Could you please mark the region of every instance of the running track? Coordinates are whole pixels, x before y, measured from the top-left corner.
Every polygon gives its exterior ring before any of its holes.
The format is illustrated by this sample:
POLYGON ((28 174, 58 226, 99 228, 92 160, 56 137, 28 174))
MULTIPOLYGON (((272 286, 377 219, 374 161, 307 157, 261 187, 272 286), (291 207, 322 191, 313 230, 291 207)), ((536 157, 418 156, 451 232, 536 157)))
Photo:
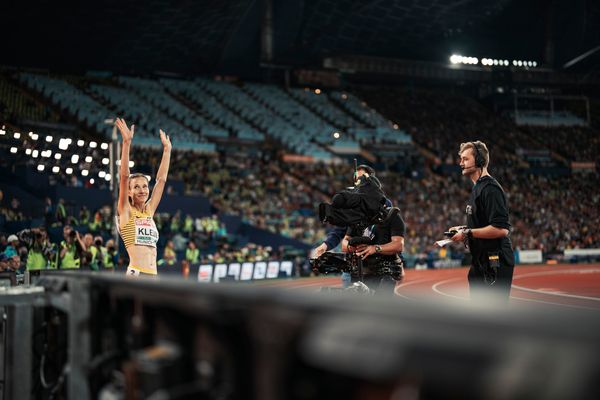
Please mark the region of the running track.
MULTIPOLYGON (((572 265, 516 266, 511 294, 511 304, 516 305, 524 303, 537 303, 555 305, 566 309, 570 308, 600 310, 600 264, 580 264, 572 265)), ((467 268, 457 268, 453 269, 425 270, 407 269, 404 281, 397 285, 395 291, 397 296, 409 301, 417 301, 425 299, 436 299, 463 302, 468 300, 467 268)), ((340 287, 341 281, 339 276, 319 276, 321 277, 302 278, 283 280, 265 281, 256 284, 262 286, 274 286, 292 289, 318 290, 322 287, 340 287)))

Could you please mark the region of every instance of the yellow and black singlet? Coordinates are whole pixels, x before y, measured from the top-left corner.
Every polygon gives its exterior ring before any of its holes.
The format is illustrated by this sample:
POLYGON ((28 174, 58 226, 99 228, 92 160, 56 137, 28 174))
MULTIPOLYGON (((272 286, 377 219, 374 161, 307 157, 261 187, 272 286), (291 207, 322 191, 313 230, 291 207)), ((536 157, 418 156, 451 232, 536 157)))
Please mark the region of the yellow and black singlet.
POLYGON ((126 248, 128 248, 133 245, 141 245, 153 247, 156 247, 159 238, 159 234, 152 216, 146 212, 142 212, 132 207, 130 217, 126 224, 123 227, 119 226, 119 232, 122 238, 126 248))

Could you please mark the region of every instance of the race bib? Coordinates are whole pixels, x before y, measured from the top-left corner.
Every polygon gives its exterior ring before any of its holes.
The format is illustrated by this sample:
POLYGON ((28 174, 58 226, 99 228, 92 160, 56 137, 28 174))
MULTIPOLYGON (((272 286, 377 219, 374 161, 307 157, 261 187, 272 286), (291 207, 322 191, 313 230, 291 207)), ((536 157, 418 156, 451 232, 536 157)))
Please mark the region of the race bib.
POLYGON ((159 237, 158 231, 154 222, 150 216, 145 218, 135 218, 134 221, 135 233, 135 237, 134 244, 155 247, 159 237))

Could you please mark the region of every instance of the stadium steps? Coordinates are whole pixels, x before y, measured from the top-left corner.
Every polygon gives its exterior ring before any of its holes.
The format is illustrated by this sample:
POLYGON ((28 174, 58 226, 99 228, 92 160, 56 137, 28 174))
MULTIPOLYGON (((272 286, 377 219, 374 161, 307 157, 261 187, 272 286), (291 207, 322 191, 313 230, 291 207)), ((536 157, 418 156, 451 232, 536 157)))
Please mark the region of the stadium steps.
POLYGON ((337 97, 332 95, 331 93, 328 93, 327 96, 331 103, 341 110, 350 115, 356 120, 370 128, 376 128, 375 124, 362 117, 362 116, 350 109, 345 108, 337 97))
MULTIPOLYGON (((112 80, 104 80, 97 82, 83 81, 78 83, 78 88, 95 101, 102 105, 114 113, 114 118, 122 117, 115 106, 103 98, 92 90, 89 85, 92 83, 106 85, 111 86, 115 86, 112 80)), ((101 137, 105 138, 105 136, 98 132, 97 137, 101 137)))
POLYGON ((15 79, 10 74, 6 74, 0 70, 0 89, 3 93, 0 93, 0 103, 5 103, 7 109, 12 110, 14 114, 19 120, 51 122, 55 123, 60 121, 60 115, 47 106, 46 102, 37 94, 31 94, 15 79), (30 116, 21 114, 22 111, 26 113, 28 111, 18 107, 18 103, 26 104, 30 102, 34 109, 33 113, 38 115, 34 115, 30 116), (41 114, 47 114, 44 116, 41 114))
MULTIPOLYGON (((276 115, 283 120, 289 123, 293 126, 296 126, 274 107, 272 107, 259 96, 256 95, 243 86, 239 87, 239 89, 266 109, 276 115)), ((254 124, 252 126, 254 127, 262 133, 268 138, 282 147, 287 148, 291 150, 287 144, 281 139, 272 136, 265 130, 254 124)))
POLYGON ((250 97, 256 101, 271 112, 275 114, 282 119, 287 122, 294 127, 298 127, 297 123, 289 118, 267 102, 259 96, 254 93, 243 86, 240 89, 246 93, 250 97))
POLYGON ((324 121, 334 126, 336 126, 336 124, 324 118, 302 102, 298 99, 293 96, 287 89, 282 89, 283 92, 287 95, 290 100, 306 110, 316 118, 324 121))
MULTIPOLYGON (((258 132, 259 132, 266 136, 269 136, 267 132, 259 126, 257 123, 247 116, 246 116, 226 101, 223 99, 224 94, 212 90, 208 87, 207 87, 198 84, 198 88, 206 93, 216 100, 220 105, 236 116, 245 123, 258 132)), ((233 130, 233 134, 237 137, 239 133, 233 130)), ((241 90, 239 86, 234 86, 241 92, 246 93, 241 90)))
MULTIPOLYGON (((335 128, 345 136, 358 143, 361 148, 363 147, 360 143, 359 139, 351 130, 356 127, 363 124, 345 110, 332 102, 326 94, 323 92, 318 96, 324 96, 325 103, 332 107, 343 116, 348 117, 354 122, 350 124, 345 124, 326 114, 323 110, 324 104, 311 102, 309 98, 305 98, 300 94, 296 95, 288 89, 285 91, 288 96, 297 103, 303 106, 315 115, 335 128)), ((328 147, 326 150, 331 151, 328 147)), ((336 154, 333 151, 332 154, 336 154)))
MULTIPOLYGON (((201 116, 213 124, 221 128, 227 130, 231 135, 232 131, 226 127, 221 123, 214 118, 208 113, 200 109, 195 102, 183 94, 179 94, 171 90, 167 87, 165 85, 161 84, 167 93, 173 98, 178 101, 197 114, 201 116)), ((207 137, 208 141, 212 138, 207 137)))
POLYGON ((227 125, 223 119, 219 119, 220 115, 211 111, 211 104, 205 104, 205 98, 209 99, 215 104, 221 105, 212 95, 208 93, 201 87, 192 81, 183 81, 166 79, 164 80, 159 80, 160 85, 170 94, 172 98, 180 102, 194 112, 201 118, 202 118, 209 124, 208 129, 214 131, 206 136, 216 140, 229 140, 233 134, 233 127, 227 125), (187 90, 182 89, 181 85, 176 84, 173 86, 175 82, 184 84, 187 90), (227 134, 226 136, 221 135, 223 132, 227 134))
MULTIPOLYGON (((270 135, 268 132, 248 117, 242 115, 233 107, 223 100, 218 92, 214 92, 202 86, 198 85, 197 88, 214 99, 222 106, 229 111, 237 116, 246 123, 253 128, 264 135, 268 140, 276 143, 281 146, 285 146, 285 143, 284 143, 270 135)), ((253 97, 252 94, 240 87, 237 88, 242 91, 249 96, 254 100, 260 103, 263 107, 268 108, 264 103, 260 102, 260 99, 253 97)), ((234 133, 232 129, 228 129, 231 133, 237 136, 237 132, 234 133)), ((275 112, 271 108, 270 111, 275 112)), ((235 138, 238 140, 242 140, 244 139, 239 139, 235 138)), ((244 141, 249 143, 251 141, 244 141)))
POLYGON ((321 112, 318 106, 316 106, 308 101, 304 101, 301 97, 294 96, 288 89, 285 91, 291 99, 292 99, 297 103, 301 105, 316 115, 321 119, 334 126, 338 128, 345 133, 346 129, 339 124, 334 120, 325 115, 323 112, 321 112))
MULTIPOLYGON (((300 96, 296 96, 288 90, 285 92, 293 99, 330 124, 336 127, 348 134, 347 130, 352 126, 342 126, 339 121, 337 121, 324 113, 322 110, 321 104, 316 103, 312 103, 309 99, 305 99, 300 96)), ((361 123, 353 116, 340 107, 339 107, 329 100, 329 97, 324 93, 320 94, 325 97, 328 101, 328 103, 338 111, 343 114, 351 117, 354 122, 361 123)))
POLYGON ((115 113, 115 117, 118 114, 115 106, 110 103, 97 94, 91 89, 89 85, 93 83, 96 84, 100 84, 104 85, 115 86, 112 81, 102 80, 101 82, 81 81, 69 82, 95 101, 104 106, 115 113))
MULTIPOLYGON (((191 131, 195 131, 194 127, 188 124, 183 120, 174 115, 170 115, 168 108, 164 107, 154 106, 159 110, 182 126, 190 130, 191 131)), ((134 92, 144 99, 149 101, 150 100, 146 94, 133 88, 125 86, 125 85, 117 80, 115 80, 116 82, 115 86, 126 90, 130 90, 134 92)), ((179 102, 179 100, 172 95, 158 80, 157 82, 162 88, 167 96, 169 96, 175 101, 179 102)), ((182 105, 191 111, 191 112, 199 115, 196 110, 193 109, 182 103, 182 105)), ((209 136, 201 135, 209 141, 211 141, 209 136)))
MULTIPOLYGON (((270 104, 261 97, 257 95, 250 90, 244 87, 240 88, 249 96, 255 100, 268 110, 282 119, 288 123, 295 128, 300 128, 301 123, 290 118, 288 116, 281 112, 275 107, 270 104)), ((281 91, 287 95, 289 94, 285 90, 281 89, 281 91)))
MULTIPOLYGON (((213 92, 210 90, 200 87, 201 90, 203 90, 221 104, 225 108, 234 114, 235 114, 241 119, 253 128, 258 131, 262 133, 267 137, 269 137, 268 133, 249 118, 240 114, 236 109, 231 106, 225 101, 223 100, 217 92, 213 92)), ((237 136, 237 132, 233 133, 237 136)))
MULTIPOLYGON (((260 104, 268 110, 276 115, 280 118, 288 123, 292 126, 296 128, 300 128, 300 122, 293 120, 263 99, 252 91, 245 87, 241 85, 240 89, 250 97, 260 104)), ((315 114, 311 110, 305 107, 300 103, 297 102, 294 98, 290 96, 288 92, 282 89, 282 92, 286 94, 290 99, 299 105, 299 107, 302 107, 308 110, 311 114, 315 114)), ((329 154, 336 155, 328 148, 324 146, 317 142, 316 145, 326 150, 329 154)), ((281 144, 284 147, 289 149, 289 146, 285 143, 276 138, 270 137, 281 144)), ((317 115, 314 117, 319 118, 317 115)))
POLYGON ((145 143, 154 146, 160 146, 160 142, 158 139, 158 130, 163 129, 168 133, 178 138, 179 140, 174 147, 180 147, 179 144, 193 148, 205 144, 210 144, 196 130, 192 131, 150 101, 143 97, 135 90, 119 84, 121 82, 113 82, 113 85, 99 84, 91 84, 89 88, 105 100, 103 103, 112 103, 110 109, 118 109, 117 115, 124 115, 129 122, 135 122, 141 133, 139 143, 145 143))
POLYGON ((50 98, 45 97, 42 93, 38 92, 19 81, 13 76, 13 82, 19 85, 22 91, 34 98, 36 101, 40 102, 51 109, 55 113, 59 115, 59 122, 66 123, 71 125, 77 128, 78 137, 85 139, 89 139, 100 140, 105 137, 100 133, 96 131, 93 127, 90 127, 78 119, 77 115, 73 114, 65 108, 63 108, 58 104, 54 104, 50 98))
MULTIPOLYGON (((58 78, 71 85, 98 103, 110 110, 115 112, 115 116, 117 115, 116 110, 93 93, 93 92, 89 87, 90 83, 106 84, 111 81, 107 79, 98 79, 74 77, 65 76, 58 78)), ((92 132, 88 136, 96 140, 107 140, 107 137, 104 133, 97 130, 96 126, 90 126, 79 120, 78 115, 72 114, 73 121, 77 121, 77 126, 85 126, 88 132, 92 132)))
MULTIPOLYGON (((196 82, 191 83, 196 91, 209 98, 221 107, 221 109, 226 111, 234 116, 238 120, 235 122, 240 122, 257 131, 262 133, 262 130, 258 129, 253 123, 246 118, 242 117, 239 112, 227 104, 227 102, 223 100, 218 92, 211 90, 200 83, 196 82)), ((233 123, 228 126, 223 122, 219 120, 218 116, 210 113, 209 111, 205 111, 201 115, 206 116, 207 119, 215 125, 222 128, 228 132, 229 132, 229 137, 221 140, 232 140, 252 143, 252 141, 247 141, 242 138, 239 138, 239 132, 236 128, 237 123, 233 123)), ((198 100, 189 97, 185 94, 180 94, 190 102, 194 103, 196 109, 201 105, 197 103, 198 100)))

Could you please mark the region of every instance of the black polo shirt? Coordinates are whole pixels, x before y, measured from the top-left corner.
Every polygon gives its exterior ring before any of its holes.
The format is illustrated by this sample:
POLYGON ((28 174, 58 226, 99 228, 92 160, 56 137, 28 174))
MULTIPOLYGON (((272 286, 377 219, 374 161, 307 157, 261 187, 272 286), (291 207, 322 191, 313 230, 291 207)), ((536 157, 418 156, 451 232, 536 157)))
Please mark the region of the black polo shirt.
MULTIPOLYGON (((510 230, 509 214, 505 192, 501 186, 495 179, 487 175, 480 178, 473 187, 466 209, 467 219, 467 226, 472 229, 485 227, 491 225, 497 228, 510 230)), ((505 237, 496 239, 485 239, 473 238, 469 239, 469 247, 473 257, 473 261, 476 265, 488 257, 488 253, 497 252, 500 254, 500 261, 514 266, 514 257, 510 235, 505 237)))

